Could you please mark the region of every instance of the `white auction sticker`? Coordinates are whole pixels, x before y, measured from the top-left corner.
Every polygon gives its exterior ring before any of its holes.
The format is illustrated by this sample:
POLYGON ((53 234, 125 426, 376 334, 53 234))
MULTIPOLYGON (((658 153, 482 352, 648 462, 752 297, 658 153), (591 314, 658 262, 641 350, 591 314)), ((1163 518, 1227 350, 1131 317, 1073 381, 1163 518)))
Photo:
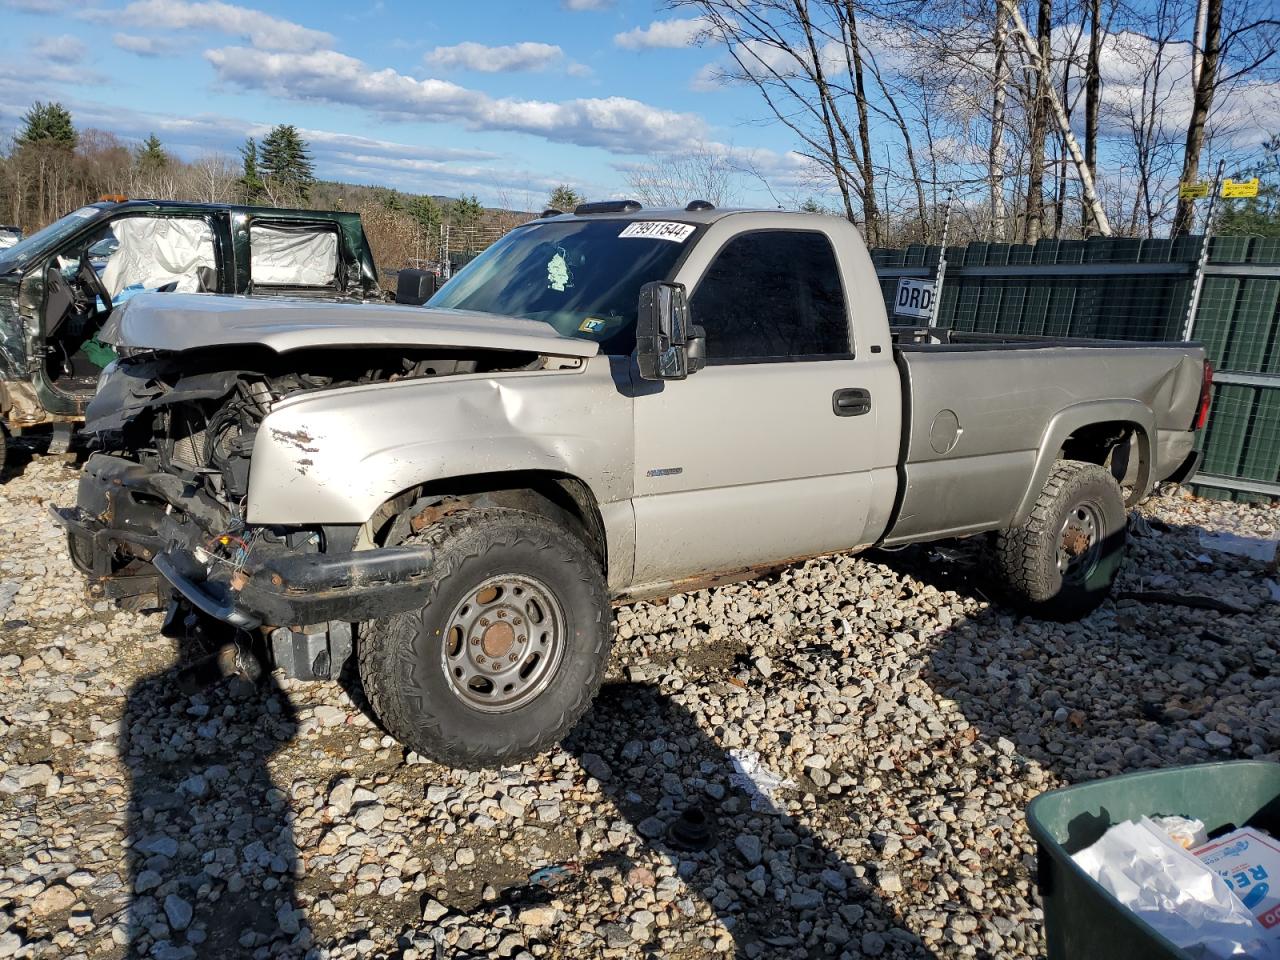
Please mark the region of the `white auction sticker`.
POLYGON ((691 224, 667 221, 637 221, 631 223, 618 235, 622 238, 650 238, 661 239, 679 243, 684 242, 697 228, 691 224))

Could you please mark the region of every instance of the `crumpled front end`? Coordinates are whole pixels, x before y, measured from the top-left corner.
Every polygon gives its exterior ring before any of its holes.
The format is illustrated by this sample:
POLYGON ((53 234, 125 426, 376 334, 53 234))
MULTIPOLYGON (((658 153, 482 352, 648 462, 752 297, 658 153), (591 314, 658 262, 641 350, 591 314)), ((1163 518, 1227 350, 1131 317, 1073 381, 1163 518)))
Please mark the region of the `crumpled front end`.
POLYGON ((349 387, 531 365, 538 357, 519 353, 361 349, 281 354, 259 349, 224 349, 125 358, 104 380, 87 413, 86 429, 99 449, 84 466, 75 507, 54 508, 54 516, 67 530, 72 559, 89 578, 90 596, 126 601, 138 607, 165 603, 174 590, 195 607, 220 620, 245 629, 367 620, 414 608, 432 555, 426 548, 381 548, 366 539, 357 547, 358 524, 265 525, 247 523, 252 458, 259 433, 269 429, 271 410, 285 398, 308 393, 342 394, 349 387))
POLYGON ((156 467, 98 453, 90 458, 81 477, 76 507, 51 509, 55 519, 67 529, 73 563, 89 578, 89 594, 94 597, 134 602, 137 606, 162 605, 173 589, 207 615, 241 628, 363 620, 418 606, 417 587, 430 565, 431 551, 418 547, 370 551, 324 550, 323 531, 247 531, 231 511, 187 482, 156 467))

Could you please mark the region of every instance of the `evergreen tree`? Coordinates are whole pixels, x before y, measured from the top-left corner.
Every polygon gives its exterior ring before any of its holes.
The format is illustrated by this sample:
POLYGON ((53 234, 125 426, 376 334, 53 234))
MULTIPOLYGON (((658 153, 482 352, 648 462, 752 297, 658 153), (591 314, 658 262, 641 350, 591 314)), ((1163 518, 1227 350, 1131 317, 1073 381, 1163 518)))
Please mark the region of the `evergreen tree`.
POLYGON ((75 148, 78 138, 70 113, 58 102, 45 103, 37 100, 24 116, 22 129, 17 138, 19 145, 28 145, 40 143, 75 148))
POLYGON ((279 200, 297 203, 308 199, 311 188, 315 181, 313 164, 307 143, 302 138, 293 124, 281 124, 274 127, 263 140, 258 161, 262 178, 270 193, 279 200))
POLYGON ((552 191, 548 201, 548 207, 570 213, 579 205, 584 202, 584 197, 567 184, 561 184, 552 191))
POLYGON ((477 226, 485 210, 474 194, 459 198, 453 202, 450 212, 450 221, 456 226, 462 229, 468 229, 477 226))
POLYGON ((264 187, 258 167, 258 156, 256 140, 250 136, 240 150, 242 161, 242 175, 237 182, 247 203, 254 203, 260 199, 264 187))
POLYGON ((135 151, 135 161, 140 171, 147 173, 155 172, 164 169, 169 165, 170 159, 157 136, 153 132, 135 151))
POLYGON ((434 233, 442 219, 442 212, 438 203, 431 196, 413 196, 406 206, 406 212, 415 222, 423 233, 430 235, 434 233))
POLYGON ((1231 199, 1220 201, 1225 207, 1215 230, 1220 235, 1248 235, 1264 237, 1280 237, 1280 134, 1273 134, 1263 145, 1264 156, 1256 165, 1233 175, 1237 182, 1258 177, 1260 181, 1258 196, 1247 199, 1231 199))
POLYGON ((474 254, 485 246, 480 242, 477 229, 485 211, 475 194, 459 198, 452 203, 449 213, 451 243, 454 250, 464 255, 474 254))

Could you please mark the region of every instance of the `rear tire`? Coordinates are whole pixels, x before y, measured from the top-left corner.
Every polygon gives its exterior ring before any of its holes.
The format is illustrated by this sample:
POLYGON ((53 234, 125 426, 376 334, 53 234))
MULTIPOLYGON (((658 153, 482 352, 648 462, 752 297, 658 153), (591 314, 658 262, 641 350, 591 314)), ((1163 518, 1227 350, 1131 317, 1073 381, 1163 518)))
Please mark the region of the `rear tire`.
POLYGON ((588 708, 604 676, 610 649, 609 604, 600 564, 580 539, 545 517, 509 509, 485 508, 450 515, 407 542, 430 546, 436 553, 421 610, 375 620, 359 639, 359 676, 371 706, 391 734, 414 751, 448 766, 473 769, 506 765, 530 758, 558 743, 588 708))
POLYGON ((0 424, 0 483, 7 479, 5 474, 7 463, 8 449, 10 441, 8 429, 2 424, 0 424))
POLYGON ((1066 621, 1086 616, 1106 599, 1123 561, 1126 538, 1127 513, 1119 484, 1105 467, 1078 461, 1060 461, 1050 475, 1027 520, 1020 526, 1000 533, 996 550, 1000 572, 1014 604, 1027 612, 1046 619, 1066 621))

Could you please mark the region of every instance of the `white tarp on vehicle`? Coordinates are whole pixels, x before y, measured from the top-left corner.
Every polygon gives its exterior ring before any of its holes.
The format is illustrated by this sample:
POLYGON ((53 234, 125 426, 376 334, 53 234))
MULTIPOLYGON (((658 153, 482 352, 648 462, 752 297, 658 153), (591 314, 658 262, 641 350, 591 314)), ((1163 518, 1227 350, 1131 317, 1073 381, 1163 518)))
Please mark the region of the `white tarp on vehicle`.
POLYGON ((254 283, 273 285, 306 286, 328 286, 334 284, 338 263, 338 239, 336 231, 306 226, 279 227, 262 224, 252 224, 250 231, 251 276, 254 283))
POLYGON ((111 228, 119 245, 109 258, 101 276, 113 298, 127 287, 138 285, 146 289, 154 289, 175 281, 178 292, 194 292, 200 290, 198 270, 203 267, 217 269, 212 230, 205 221, 194 218, 150 217, 127 217, 112 223, 111 228))

